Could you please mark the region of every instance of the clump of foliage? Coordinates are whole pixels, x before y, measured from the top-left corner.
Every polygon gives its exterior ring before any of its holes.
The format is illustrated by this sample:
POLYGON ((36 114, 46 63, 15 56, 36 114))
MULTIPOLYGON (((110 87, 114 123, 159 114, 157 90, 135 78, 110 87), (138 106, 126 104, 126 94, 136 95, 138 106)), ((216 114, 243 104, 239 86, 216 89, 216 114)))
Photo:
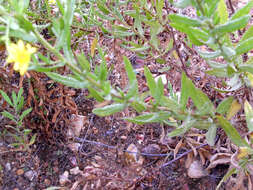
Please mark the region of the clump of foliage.
MULTIPOLYGON (((170 96, 164 95, 164 86, 161 79, 156 82, 148 68, 143 68, 149 91, 144 93, 139 92, 136 74, 129 60, 125 57, 123 58, 129 82, 126 89, 115 88, 108 78, 108 70, 104 52, 102 47, 97 47, 97 38, 93 41, 90 56, 73 53, 71 39, 89 33, 89 27, 98 27, 104 35, 123 41, 122 47, 126 48, 147 59, 154 58, 157 62, 164 63, 163 54, 174 52, 176 41, 172 38, 167 47, 160 49, 158 34, 165 31, 173 37, 175 30, 186 33, 188 45, 196 47, 205 46, 207 50, 203 51, 197 48, 198 53, 204 58, 211 68, 206 74, 229 78, 226 89, 216 89, 223 92, 235 91, 245 85, 248 89, 252 84, 253 73, 252 58, 246 61, 242 58, 253 48, 253 39, 252 26, 245 32, 239 42, 235 43, 231 41, 230 36, 248 25, 250 17, 249 13, 253 5, 252 1, 229 17, 226 5, 224 0, 180 0, 175 3, 170 1, 174 5, 181 9, 190 6, 196 9, 196 19, 179 14, 165 12, 169 2, 163 0, 149 2, 145 0, 137 1, 121 1, 115 0, 108 2, 103 0, 95 1, 55 0, 55 4, 46 0, 34 3, 36 7, 46 7, 46 12, 41 25, 34 21, 40 20, 40 12, 29 6, 29 0, 11 0, 7 2, 0 1, 0 24, 1 40, 8 47, 11 39, 20 39, 33 43, 39 43, 48 50, 48 55, 43 55, 39 53, 32 55, 32 60, 28 70, 42 72, 55 81, 74 88, 88 89, 91 97, 95 98, 98 102, 111 102, 105 106, 93 109, 93 113, 102 116, 107 116, 124 110, 129 107, 133 108, 140 115, 130 118, 123 118, 128 121, 140 124, 159 122, 174 127, 173 131, 167 135, 171 137, 185 135, 192 127, 207 130, 206 139, 210 145, 214 147, 217 127, 221 127, 234 144, 238 146, 240 150, 246 151, 245 156, 239 156, 242 161, 244 167, 251 162, 250 156, 252 152, 251 143, 242 138, 229 121, 241 108, 233 97, 229 97, 224 100, 216 107, 204 92, 195 87, 193 82, 189 79, 185 63, 181 60, 182 72, 180 98, 175 98, 175 92, 171 91, 170 96), (54 37, 54 44, 47 41, 40 32, 47 28, 54 37), (101 61, 99 65, 93 65, 92 60, 96 47, 101 61), (72 71, 69 75, 62 75, 58 73, 56 68, 67 67, 72 71), (187 107, 189 98, 193 103, 194 107, 187 107), (153 100, 145 103, 146 96, 151 96, 153 100), (72 28, 79 29, 79 33, 72 34, 72 28), (51 53, 57 58, 56 62, 50 58, 51 53), (216 58, 222 58, 225 63, 219 63, 216 58), (126 5, 131 4, 132 9, 128 10, 126 5), (126 17, 131 17, 128 23, 126 17), (109 23, 107 28, 103 23, 109 23), (76 13, 80 18, 76 19, 76 13)), ((249 131, 252 132, 252 107, 246 102, 244 107, 249 131)), ((8 104, 15 106, 12 102, 8 104)))
POLYGON ((23 88, 21 88, 18 93, 12 92, 11 97, 11 99, 4 91, 0 90, 0 93, 6 102, 13 108, 13 112, 12 113, 5 110, 1 113, 3 116, 9 119, 14 122, 15 126, 7 125, 6 124, 6 129, 13 130, 9 133, 16 141, 17 142, 10 144, 13 146, 18 148, 18 150, 27 151, 31 145, 35 142, 36 137, 35 133, 30 139, 29 136, 30 132, 31 134, 31 129, 28 129, 23 126, 23 120, 32 110, 32 108, 29 108, 23 111, 24 101, 24 97, 22 96, 23 92, 23 88))

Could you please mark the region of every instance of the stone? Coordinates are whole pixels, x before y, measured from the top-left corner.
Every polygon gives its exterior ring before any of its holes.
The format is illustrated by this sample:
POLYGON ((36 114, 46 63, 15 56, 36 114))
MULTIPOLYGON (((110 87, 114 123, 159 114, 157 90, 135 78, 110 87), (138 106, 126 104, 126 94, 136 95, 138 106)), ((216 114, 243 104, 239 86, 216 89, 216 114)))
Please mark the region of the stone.
POLYGON ((24 176, 30 181, 31 181, 37 176, 37 172, 35 171, 30 170, 30 171, 25 172, 24 176))

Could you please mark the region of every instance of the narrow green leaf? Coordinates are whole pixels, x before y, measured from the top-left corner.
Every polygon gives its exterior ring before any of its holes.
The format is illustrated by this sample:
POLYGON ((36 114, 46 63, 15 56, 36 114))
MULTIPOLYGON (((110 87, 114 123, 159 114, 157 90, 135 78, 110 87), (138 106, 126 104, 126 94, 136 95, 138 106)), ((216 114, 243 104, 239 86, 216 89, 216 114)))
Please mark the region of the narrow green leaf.
POLYGON ((13 121, 16 122, 16 120, 14 116, 15 115, 13 115, 10 113, 6 111, 4 111, 0 113, 5 117, 8 118, 13 121))
POLYGON ((34 144, 36 139, 36 134, 34 134, 30 140, 29 145, 30 146, 34 144))
POLYGON ((196 120, 190 120, 190 117, 188 117, 181 126, 177 128, 168 134, 169 137, 173 137, 182 135, 187 132, 187 131, 193 127, 194 127, 195 121, 196 120))
POLYGON ((220 103, 216 109, 216 112, 223 115, 227 114, 227 113, 229 110, 231 106, 234 99, 231 95, 230 97, 229 97, 225 99, 220 103))
POLYGON ((12 92, 12 99, 15 110, 17 107, 18 102, 16 93, 13 91, 12 92))
POLYGON ((139 113, 140 113, 146 110, 146 108, 145 103, 137 101, 133 101, 131 104, 132 107, 139 113))
POLYGON ((74 88, 86 88, 88 85, 87 81, 79 81, 73 78, 74 77, 67 76, 63 76, 57 73, 49 72, 47 72, 46 75, 55 81, 74 88))
POLYGON ((252 37, 253 37, 253 26, 250 26, 247 30, 242 37, 240 41, 242 42, 243 41, 247 40, 252 37))
POLYGON ((162 81, 161 77, 160 79, 159 77, 158 82, 156 86, 156 94, 154 98, 155 98, 157 104, 159 104, 164 93, 164 87, 162 81))
POLYGON ((151 93, 151 94, 154 98, 156 95, 156 83, 151 73, 147 67, 144 67, 144 74, 146 78, 147 82, 147 84, 151 93))
POLYGON ((247 64, 242 64, 238 65, 239 70, 243 72, 249 72, 253 74, 253 64, 249 64, 245 63, 247 64))
POLYGON ((78 62, 82 68, 84 70, 89 72, 91 69, 90 64, 83 53, 77 55, 78 62))
POLYGON ((240 29, 246 27, 246 25, 247 25, 250 18, 250 17, 251 16, 247 15, 245 16, 244 16, 234 20, 230 20, 224 24, 223 24, 216 26, 212 32, 216 34, 222 35, 228 32, 232 32, 240 29))
POLYGON ((28 108, 30 109, 26 109, 26 110, 22 112, 21 116, 19 117, 19 121, 22 121, 24 118, 25 117, 32 111, 32 108, 28 108))
POLYGON ((225 24, 227 22, 228 18, 228 12, 225 0, 220 0, 218 6, 218 13, 220 17, 220 22, 221 24, 225 24))
POLYGON ((181 78, 181 93, 180 100, 180 104, 184 110, 186 107, 186 105, 188 101, 189 97, 189 90, 187 84, 187 78, 185 73, 183 71, 181 78))
POLYGON ((181 8, 185 8, 189 6, 192 6, 193 4, 192 5, 193 1, 191 0, 180 0, 176 2, 175 5, 176 7, 181 8))
POLYGON ((148 123, 152 123, 161 122, 161 121, 169 119, 170 116, 171 118, 171 114, 168 112, 159 112, 155 113, 146 113, 133 118, 123 118, 130 122, 132 122, 140 125, 148 123))
POLYGON ((14 106, 10 98, 9 97, 4 91, 0 90, 0 92, 2 96, 7 103, 12 106, 14 106))
POLYGON ((164 0, 157 0, 156 2, 156 6, 157 14, 160 20, 162 21, 163 20, 162 17, 162 12, 163 14, 162 10, 164 5, 164 0))
POLYGON ((244 104, 244 110, 246 117, 247 127, 249 130, 249 132, 252 132, 253 130, 253 111, 252 107, 247 100, 246 100, 244 104))
POLYGON ((17 97, 18 103, 20 103, 22 94, 23 94, 23 88, 21 87, 18 92, 18 96, 17 97))
POLYGON ((217 127, 215 125, 211 125, 213 126, 210 126, 207 133, 206 134, 206 139, 208 143, 210 146, 214 146, 215 142, 217 127))
POLYGON ((190 27, 199 27, 203 24, 202 23, 200 20, 191 18, 186 16, 175 14, 171 14, 168 16, 170 20, 172 23, 183 24, 190 27))
POLYGON ((206 71, 207 74, 212 75, 219 77, 227 77, 228 76, 227 71, 227 69, 225 68, 216 68, 206 71))
POLYGON ((133 68, 131 63, 127 57, 125 56, 123 56, 123 60, 125 64, 125 68, 127 73, 130 84, 132 84, 136 82, 137 81, 136 76, 136 75, 133 68))
POLYGON ((124 110, 125 106, 124 104, 113 104, 100 108, 96 108, 92 110, 93 113, 99 116, 108 116, 113 114, 124 110))
POLYGON ((231 125, 229 121, 228 121, 222 116, 217 116, 218 120, 219 123, 224 130, 227 135, 231 140, 234 144, 240 147, 249 147, 249 146, 245 140, 246 139, 241 138, 241 137, 237 130, 231 125))
POLYGON ((251 0, 250 0, 247 5, 246 5, 242 8, 238 9, 238 11, 233 15, 232 15, 231 19, 233 20, 239 18, 248 14, 249 14, 249 13, 253 6, 253 1, 251 0))
POLYGON ((90 87, 88 87, 88 88, 90 95, 91 96, 97 100, 99 102, 103 102, 104 100, 104 99, 100 94, 99 92, 94 89, 90 87))
POLYGON ((235 51, 236 49, 236 54, 239 55, 240 55, 244 53, 248 53, 247 52, 253 49, 253 37, 250 38, 244 41, 239 42, 239 43, 236 48, 235 51))
POLYGON ((197 51, 201 57, 203 57, 205 59, 213 59, 219 57, 221 55, 221 51, 219 50, 212 52, 206 52, 199 50, 197 50, 197 51))

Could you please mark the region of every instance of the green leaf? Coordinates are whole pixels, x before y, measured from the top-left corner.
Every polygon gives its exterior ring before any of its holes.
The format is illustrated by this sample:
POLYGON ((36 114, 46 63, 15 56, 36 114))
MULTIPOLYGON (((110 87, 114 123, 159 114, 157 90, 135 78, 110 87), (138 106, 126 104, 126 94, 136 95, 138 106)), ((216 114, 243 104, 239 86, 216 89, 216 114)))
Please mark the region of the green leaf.
POLYGON ((227 64, 219 63, 221 62, 212 61, 208 60, 207 63, 211 68, 218 69, 225 69, 227 66, 227 64))
POLYGON ((253 49, 253 37, 249 38, 247 40, 241 41, 239 43, 236 47, 236 54, 238 55, 242 55, 240 54, 246 53, 252 49, 253 49))
POLYGON ((174 23, 181 24, 191 27, 199 27, 203 24, 202 23, 200 20, 191 18, 186 16, 175 14, 171 14, 168 16, 171 22, 174 23))
POLYGON ((219 77, 227 77, 228 76, 227 73, 227 69, 225 68, 216 68, 206 71, 207 74, 212 75, 219 77))
POLYGON ((246 139, 241 138, 241 137, 237 130, 231 125, 229 121, 228 121, 222 116, 217 116, 218 121, 221 126, 224 130, 227 135, 231 140, 234 144, 240 147, 249 147, 249 146, 245 140, 246 139))
POLYGON ((136 80, 136 75, 133 68, 131 63, 127 57, 125 56, 123 56, 123 60, 125 64, 125 68, 127 73, 130 84, 132 84, 136 83, 137 79, 136 80))
POLYGON ((103 96, 101 96, 101 94, 97 91, 94 89, 90 87, 88 87, 88 88, 90 95, 91 96, 95 98, 98 102, 103 102, 104 100, 103 96))
POLYGON ((158 82, 156 86, 156 93, 154 99, 155 97, 156 103, 157 104, 159 104, 164 93, 164 86, 163 85, 161 77, 160 79, 159 77, 158 82))
POLYGON ((23 94, 23 88, 21 87, 18 92, 17 100, 19 104, 20 103, 22 94, 23 94))
POLYGON ((162 15, 163 12, 162 11, 164 4, 164 0, 157 0, 156 2, 156 6, 157 14, 160 20, 162 21, 163 20, 162 15))
POLYGON ((139 113, 140 113, 146 110, 146 108, 145 103, 138 101, 133 101, 131 104, 132 107, 139 113))
POLYGON ((88 71, 88 73, 91 69, 90 64, 86 58, 83 53, 77 55, 78 62, 83 70, 88 71))
POLYGON ((184 101, 184 105, 183 103, 184 107, 186 103, 186 97, 190 96, 194 104, 197 108, 200 113, 198 114, 205 114, 210 113, 208 114, 213 114, 214 110, 214 107, 212 103, 209 99, 206 94, 204 94, 201 90, 196 88, 190 79, 187 78, 183 72, 182 79, 182 80, 184 84, 182 84, 182 93, 181 95, 182 97, 186 95, 183 94, 183 90, 184 92, 186 88, 187 90, 187 92, 185 93, 189 94, 185 97, 184 101))
POLYGON ((19 23, 19 27, 20 26, 26 30, 26 32, 29 32, 34 30, 32 23, 22 15, 17 15, 15 16, 19 23))
POLYGON ((247 30, 242 37, 240 41, 241 41, 241 42, 246 40, 252 37, 253 37, 253 26, 250 26, 247 30))
POLYGON ((201 57, 203 57, 205 59, 213 59, 219 57, 221 55, 221 51, 219 50, 213 52, 209 52, 205 51, 206 52, 199 50, 197 50, 197 51, 201 57))
POLYGON ((249 130, 249 132, 252 132, 253 130, 253 111, 252 107, 247 100, 246 100, 244 104, 244 110, 246 117, 247 127, 249 130))
POLYGON ((169 137, 173 137, 182 135, 187 132, 187 131, 193 127, 194 127, 195 121, 196 120, 190 120, 190 117, 188 117, 181 126, 177 128, 168 134, 169 137))
POLYGON ((124 110, 125 106, 125 104, 113 104, 100 108, 96 108, 92 110, 93 113, 99 116, 108 116, 113 114, 124 110))
POLYGON ((231 106, 234 99, 231 95, 230 97, 229 97, 225 99, 220 103, 216 109, 216 112, 222 115, 228 114, 227 113, 229 110, 231 106))
POLYGON ((68 76, 63 76, 57 73, 49 72, 47 72, 46 75, 55 81, 74 88, 86 88, 88 85, 87 81, 81 81, 77 80, 72 77, 68 76))
POLYGON ((245 63, 247 64, 242 64, 238 65, 238 69, 243 72, 248 72, 253 73, 253 64, 249 64, 245 63))
POLYGON ((12 99, 15 110, 17 107, 18 102, 16 93, 13 91, 12 92, 12 99))
POLYGON ((181 110, 180 105, 175 101, 171 99, 166 96, 162 96, 160 103, 161 104, 166 107, 170 109, 168 110, 174 111, 172 112, 179 113, 181 110))
POLYGON ((209 10, 207 15, 210 19, 211 16, 215 15, 215 13, 217 6, 220 1, 221 0, 211 0, 213 1, 209 1, 209 6, 208 4, 209 10))
POLYGON ((211 125, 209 128, 207 133, 206 134, 206 139, 208 143, 210 146, 214 146, 215 142, 217 127, 215 125, 211 125))
POLYGON ((26 110, 22 112, 21 116, 19 117, 19 121, 22 121, 26 115, 27 116, 32 110, 32 108, 28 108, 30 109, 26 109, 26 110))
POLYGON ((4 91, 0 90, 0 92, 2 96, 7 103, 13 107, 14 106, 10 98, 9 97, 4 91))
POLYGON ((244 16, 234 20, 230 20, 224 24, 219 25, 214 28, 212 32, 212 33, 220 35, 222 35, 226 33, 235 31, 240 29, 246 27, 246 25, 247 25, 250 18, 250 17, 251 16, 248 15, 244 16))
POLYGON ((156 95, 156 83, 151 73, 147 67, 145 65, 144 70, 144 74, 146 78, 147 82, 147 84, 151 93, 151 94, 154 98, 156 95))
POLYGON ((228 11, 227 9, 225 0, 220 0, 218 6, 218 13, 220 17, 220 23, 223 24, 227 22, 228 18, 228 11))
POLYGON ((5 117, 8 118, 13 121, 16 122, 16 120, 14 116, 15 115, 13 115, 10 113, 6 111, 4 111, 0 113, 5 117))
POLYGON ((192 42, 194 44, 198 46, 203 45, 203 42, 200 41, 200 37, 197 37, 191 32, 198 29, 195 28, 195 29, 191 27, 185 26, 187 25, 176 23, 170 23, 170 27, 171 26, 177 30, 181 32, 186 33, 188 37, 192 42))
POLYGON ((36 139, 36 134, 34 134, 30 140, 29 145, 30 146, 34 144, 36 139))
POLYGON ((132 122, 140 125, 148 123, 152 123, 161 122, 161 121, 169 119, 171 116, 172 115, 168 112, 159 112, 155 113, 146 113, 133 118, 123 118, 130 122, 132 122))
POLYGON ((181 93, 180 100, 180 104, 184 110, 186 107, 186 105, 188 101, 189 95, 189 90, 187 84, 187 78, 185 73, 183 71, 181 78, 181 93))
POLYGON ((180 0, 176 2, 175 5, 176 7, 181 8, 185 8, 189 6, 192 6, 192 2, 194 1, 191 0, 180 0))
POLYGON ((253 1, 251 0, 250 1, 249 3, 248 1, 248 4, 242 8, 238 9, 238 11, 234 14, 232 15, 231 19, 233 20, 239 18, 248 14, 249 14, 249 13, 253 6, 253 1))

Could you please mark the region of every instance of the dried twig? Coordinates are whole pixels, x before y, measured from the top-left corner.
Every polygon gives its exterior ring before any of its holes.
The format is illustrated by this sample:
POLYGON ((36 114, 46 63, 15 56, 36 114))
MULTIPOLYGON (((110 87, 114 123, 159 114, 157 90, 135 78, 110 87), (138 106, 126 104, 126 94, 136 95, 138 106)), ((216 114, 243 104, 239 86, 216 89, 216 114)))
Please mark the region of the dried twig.
MULTIPOLYGON (((163 168, 167 166, 180 159, 193 151, 193 149, 191 149, 187 151, 182 154, 174 159, 162 165, 160 168, 163 168)), ((208 145, 208 143, 200 145, 195 148, 196 150, 208 145)))
MULTIPOLYGON (((104 147, 111 149, 117 149, 117 147, 115 146, 111 146, 100 142, 92 141, 88 140, 84 138, 80 138, 76 137, 75 139, 80 142, 83 143, 85 142, 88 143, 95 145, 101 146, 104 147)), ((129 151, 125 150, 122 151, 125 152, 133 154, 139 154, 145 156, 156 157, 154 156, 159 157, 166 157, 171 155, 171 153, 159 154, 158 154, 142 153, 129 151)))

